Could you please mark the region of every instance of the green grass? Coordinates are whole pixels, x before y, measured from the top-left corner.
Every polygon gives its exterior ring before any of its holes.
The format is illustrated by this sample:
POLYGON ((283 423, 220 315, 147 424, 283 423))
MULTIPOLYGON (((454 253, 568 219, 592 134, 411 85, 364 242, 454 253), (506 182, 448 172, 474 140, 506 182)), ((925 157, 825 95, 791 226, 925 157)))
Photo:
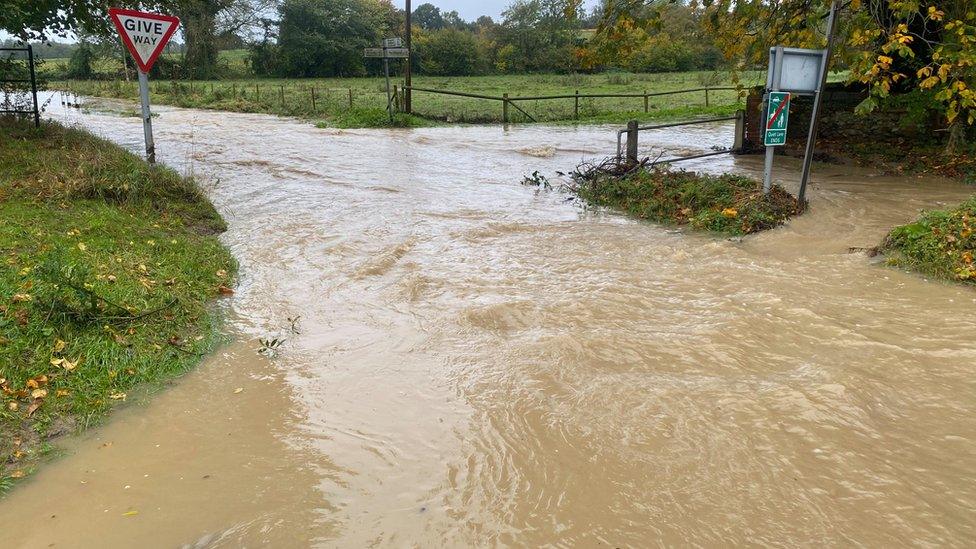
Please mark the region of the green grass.
POLYGON ((767 230, 781 225, 798 212, 798 200, 777 185, 768 197, 762 193, 762 183, 745 177, 725 174, 720 176, 656 167, 631 170, 609 165, 589 168, 575 174, 573 189, 577 195, 590 204, 619 210, 637 218, 673 225, 688 225, 695 229, 737 236, 767 230))
POLYGON ((46 439, 89 426, 139 387, 174 377, 194 366, 215 342, 218 326, 211 302, 232 283, 235 261, 214 235, 226 228, 221 218, 193 182, 166 168, 152 167, 130 153, 81 131, 46 122, 40 130, 0 117, 0 243, 0 433, 0 492, 10 488, 12 480, 28 474, 45 453, 46 439))
POLYGON ((976 195, 955 209, 925 212, 916 222, 893 229, 882 244, 881 250, 887 257, 890 265, 908 268, 933 277, 976 285, 976 215, 976 195))
MULTIPOLYGON (((351 78, 347 79, 261 79, 178 82, 157 80, 151 83, 152 102, 161 104, 242 112, 259 112, 316 119, 337 127, 349 122, 349 110, 361 109, 383 110, 386 104, 385 81, 381 78, 351 78)), ((507 92, 511 97, 572 94, 577 90, 582 94, 663 92, 704 87, 724 87, 734 85, 727 73, 689 72, 682 73, 642 74, 614 73, 586 75, 543 74, 464 77, 414 77, 414 86, 500 97, 507 92)), ((646 113, 643 98, 584 98, 580 100, 579 121, 587 123, 615 122, 733 112, 744 105, 737 91, 710 91, 706 108, 704 91, 649 98, 646 113)), ((415 91, 413 95, 414 113, 426 118, 454 123, 501 123, 503 116, 502 101, 458 97, 415 91)), ((137 99, 137 84, 133 82, 107 81, 67 81, 52 83, 52 87, 90 96, 137 99)), ((576 122, 575 101, 571 99, 521 101, 516 104, 535 120, 542 122, 576 122)), ((749 72, 742 75, 742 84, 753 85, 761 80, 761 73, 749 72)), ((512 122, 526 122, 531 120, 513 107, 509 110, 512 122)))

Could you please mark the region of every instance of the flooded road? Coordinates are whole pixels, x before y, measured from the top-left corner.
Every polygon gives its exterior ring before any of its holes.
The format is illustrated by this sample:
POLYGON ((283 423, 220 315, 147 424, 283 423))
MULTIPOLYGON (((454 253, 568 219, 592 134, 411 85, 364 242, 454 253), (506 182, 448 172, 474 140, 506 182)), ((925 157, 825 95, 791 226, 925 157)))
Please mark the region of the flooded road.
MULTIPOLYGON (((585 210, 562 194, 518 185, 534 169, 549 175, 615 149, 612 128, 537 127, 338 131, 267 116, 158 108, 156 137, 160 161, 201 178, 231 228, 222 238, 241 262, 242 283, 228 306, 228 344, 190 375, 146 402, 125 406, 104 426, 66 443, 66 453, 0 502, 7 547, 239 547, 448 547, 493 546, 610 547, 764 545, 964 546, 976 539, 976 292, 881 267, 848 247, 876 245, 891 226, 913 219, 919 209, 958 202, 974 190, 945 182, 886 178, 864 169, 816 166, 811 193, 812 211, 786 227, 740 241, 683 233, 604 212, 585 210), (289 339, 278 357, 258 357, 256 338, 281 335, 289 339)), ((51 116, 81 125, 139 152, 142 146, 139 119, 55 111, 51 116)), ((645 147, 700 151, 732 141, 729 126, 711 126, 646 136, 645 147)), ((714 158, 688 163, 687 168, 758 175, 762 158, 714 158)), ((777 178, 795 181, 799 162, 779 161, 777 178)))

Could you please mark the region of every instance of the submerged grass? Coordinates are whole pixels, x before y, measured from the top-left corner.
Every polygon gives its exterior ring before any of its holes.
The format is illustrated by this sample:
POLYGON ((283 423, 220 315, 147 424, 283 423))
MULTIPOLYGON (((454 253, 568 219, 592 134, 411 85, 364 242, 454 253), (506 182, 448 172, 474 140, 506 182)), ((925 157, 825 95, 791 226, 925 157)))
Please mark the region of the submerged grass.
POLYGON ((637 218, 675 225, 688 225, 696 229, 736 236, 754 233, 779 226, 801 211, 796 198, 776 185, 769 196, 764 195, 761 182, 740 176, 726 174, 717 176, 661 167, 627 166, 619 167, 610 162, 598 166, 585 166, 574 174, 573 191, 590 204, 617 209, 637 218))
POLYGON ((217 331, 210 301, 228 291, 235 268, 234 259, 214 235, 225 229, 224 222, 193 182, 166 168, 153 167, 118 147, 81 131, 46 122, 39 131, 21 122, 0 118, 0 329, 0 494, 36 466, 51 437, 89 426, 139 385, 171 378, 194 366, 214 343, 217 331))
POLYGON ((895 228, 888 234, 881 247, 881 251, 887 256, 890 265, 908 268, 933 277, 976 285, 976 205, 976 195, 956 208, 926 212, 915 222, 895 228))

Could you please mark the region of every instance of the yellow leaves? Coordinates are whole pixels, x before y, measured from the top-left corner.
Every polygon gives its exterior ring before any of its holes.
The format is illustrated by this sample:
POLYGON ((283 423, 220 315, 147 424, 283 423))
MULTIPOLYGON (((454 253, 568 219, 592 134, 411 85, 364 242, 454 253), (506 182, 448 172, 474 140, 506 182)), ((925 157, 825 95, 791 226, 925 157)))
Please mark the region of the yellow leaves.
POLYGON ((135 516, 139 514, 139 512, 135 510, 133 510, 122 514, 123 517, 130 517, 135 516))
POLYGON ((739 215, 738 214, 737 210, 733 208, 726 208, 721 212, 724 217, 731 218, 735 218, 739 215))
POLYGON ((7 407, 8 411, 15 412, 19 409, 19 403, 15 401, 11 401, 7 403, 7 407))
POLYGON ((929 6, 927 13, 928 18, 933 21, 940 21, 944 18, 945 14, 943 11, 939 10, 934 6, 929 6))
POLYGON ((58 339, 55 344, 53 351, 54 354, 58 354, 62 352, 66 348, 67 344, 65 341, 58 339))
POLYGON ((13 303, 22 303, 31 302, 33 299, 30 294, 26 294, 18 293, 20 294, 15 294, 12 298, 13 303))
POLYGON ((84 252, 87 251, 87 246, 85 243, 81 242, 80 241, 77 245, 77 247, 80 251, 84 252))
POLYGON ((32 267, 25 267, 19 271, 19 276, 24 277, 28 276, 32 270, 32 267))
POLYGON ((25 477, 26 475, 24 471, 22 470, 17 470, 12 472, 9 476, 14 479, 20 479, 25 477))
POLYGON ((127 394, 123 392, 119 392, 108 395, 110 396, 108 397, 113 400, 118 400, 125 401, 127 398, 127 394))
POLYGON ((245 390, 241 387, 237 388, 233 391, 233 394, 240 394, 245 390))
POLYGON ((936 76, 932 76, 924 79, 919 85, 922 89, 929 89, 940 83, 940 78, 936 76))
POLYGON ((917 71, 917 76, 918 78, 922 78, 927 77, 931 75, 933 70, 931 66, 925 66, 917 71))
POLYGON ((56 392, 56 396, 59 397, 66 397, 71 395, 70 391, 66 389, 58 389, 56 392))
POLYGON ((39 388, 33 390, 30 395, 32 399, 42 399, 48 396, 48 390, 43 388, 39 388))

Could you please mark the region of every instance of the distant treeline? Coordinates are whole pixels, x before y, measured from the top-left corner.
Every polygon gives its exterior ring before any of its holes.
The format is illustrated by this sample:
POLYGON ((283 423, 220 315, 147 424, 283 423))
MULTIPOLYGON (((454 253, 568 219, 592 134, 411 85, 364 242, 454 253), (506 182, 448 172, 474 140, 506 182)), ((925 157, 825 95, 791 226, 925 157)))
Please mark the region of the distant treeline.
MULTIPOLYGON (((421 75, 456 76, 550 72, 562 73, 619 70, 634 72, 665 72, 719 69, 724 58, 700 25, 695 9, 679 3, 668 5, 659 23, 652 28, 637 26, 616 28, 612 37, 594 33, 603 11, 600 7, 586 14, 580 7, 567 13, 567 0, 515 0, 497 21, 487 15, 467 22, 455 11, 443 12, 431 3, 420 4, 412 13, 414 72, 421 75)), ((279 0, 273 17, 263 18, 248 40, 227 31, 214 37, 220 50, 237 50, 230 63, 227 56, 213 59, 214 67, 201 67, 200 55, 191 60, 182 44, 171 45, 153 73, 168 78, 209 77, 353 77, 379 74, 383 68, 380 60, 363 58, 363 48, 379 46, 383 38, 404 36, 405 14, 387 0, 279 0)), ((86 36, 77 44, 51 43, 34 46, 39 58, 70 58, 69 62, 50 66, 44 71, 48 78, 115 78, 131 70, 116 36, 86 36)))

